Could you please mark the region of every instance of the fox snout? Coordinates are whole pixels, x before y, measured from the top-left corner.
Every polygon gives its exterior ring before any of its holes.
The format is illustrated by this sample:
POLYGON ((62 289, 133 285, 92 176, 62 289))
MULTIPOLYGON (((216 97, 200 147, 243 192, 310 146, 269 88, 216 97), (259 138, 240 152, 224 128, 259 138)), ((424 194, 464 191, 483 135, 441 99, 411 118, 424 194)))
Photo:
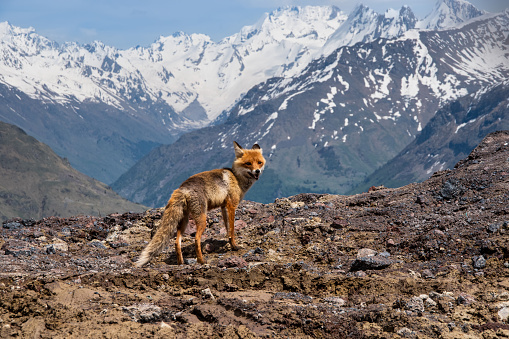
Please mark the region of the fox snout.
POLYGON ((253 170, 251 173, 256 180, 258 180, 261 173, 261 170, 259 169, 255 169, 257 170, 253 170))

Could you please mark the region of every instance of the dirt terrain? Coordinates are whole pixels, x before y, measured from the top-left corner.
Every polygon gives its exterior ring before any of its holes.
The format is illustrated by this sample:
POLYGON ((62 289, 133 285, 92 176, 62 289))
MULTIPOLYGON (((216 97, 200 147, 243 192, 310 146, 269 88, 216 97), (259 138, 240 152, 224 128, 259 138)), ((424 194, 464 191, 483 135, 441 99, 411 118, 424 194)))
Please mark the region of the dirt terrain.
POLYGON ((207 265, 197 265, 194 253, 194 230, 191 224, 183 244, 187 265, 177 266, 173 244, 145 268, 134 268, 133 263, 157 227, 162 210, 150 210, 143 214, 115 214, 104 217, 47 218, 42 220, 9 220, 2 224, 0 243, 0 337, 47 338, 215 338, 253 338, 257 337, 296 338, 318 337, 339 338, 509 338, 509 132, 497 132, 486 137, 476 149, 453 169, 436 173, 427 181, 395 189, 373 187, 369 192, 352 196, 306 194, 280 199, 268 205, 244 201, 237 213, 236 226, 240 251, 230 251, 219 211, 211 211, 202 244, 207 265))

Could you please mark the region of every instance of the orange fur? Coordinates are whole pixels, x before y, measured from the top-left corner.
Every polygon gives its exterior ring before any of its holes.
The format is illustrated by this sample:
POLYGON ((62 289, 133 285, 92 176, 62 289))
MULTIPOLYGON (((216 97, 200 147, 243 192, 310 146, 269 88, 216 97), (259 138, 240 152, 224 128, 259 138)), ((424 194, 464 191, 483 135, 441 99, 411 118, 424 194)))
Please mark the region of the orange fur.
POLYGON ((201 265, 205 263, 201 249, 201 237, 206 227, 206 214, 209 210, 220 207, 232 250, 237 250, 234 232, 235 211, 245 194, 252 185, 258 179, 264 168, 265 162, 261 148, 256 144, 250 149, 244 149, 234 141, 235 159, 231 169, 216 169, 196 174, 184 181, 179 188, 174 191, 165 209, 159 228, 151 241, 143 251, 135 265, 141 267, 149 261, 165 247, 166 247, 173 232, 177 231, 175 246, 178 264, 184 264, 181 248, 181 240, 190 216, 195 221, 197 229, 195 237, 195 245, 197 260, 201 265))

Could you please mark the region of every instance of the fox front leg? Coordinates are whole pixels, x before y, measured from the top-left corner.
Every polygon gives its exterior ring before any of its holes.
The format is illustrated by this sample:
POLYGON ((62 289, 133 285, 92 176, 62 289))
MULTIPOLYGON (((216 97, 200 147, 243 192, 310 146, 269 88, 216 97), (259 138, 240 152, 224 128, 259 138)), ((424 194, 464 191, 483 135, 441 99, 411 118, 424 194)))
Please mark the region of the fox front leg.
POLYGON ((235 244, 232 245, 231 234, 229 224, 230 224, 229 217, 226 207, 222 207, 221 209, 223 220, 225 227, 226 232, 228 239, 229 242, 233 250, 235 250, 233 247, 235 244))
POLYGON ((230 200, 228 200, 225 208, 222 208, 223 217, 228 234, 229 240, 232 250, 236 251, 240 248, 236 245, 235 238, 234 228, 235 216, 235 212, 237 205, 235 204, 230 200))

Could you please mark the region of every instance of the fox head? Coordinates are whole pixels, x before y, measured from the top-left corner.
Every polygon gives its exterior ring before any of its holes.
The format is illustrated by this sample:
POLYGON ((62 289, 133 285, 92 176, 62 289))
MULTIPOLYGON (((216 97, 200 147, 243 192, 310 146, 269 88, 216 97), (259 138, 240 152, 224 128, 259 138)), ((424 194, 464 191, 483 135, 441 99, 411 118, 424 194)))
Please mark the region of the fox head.
POLYGON ((244 149, 236 142, 234 142, 235 155, 235 159, 233 164, 233 168, 235 172, 249 179, 253 179, 257 180, 261 174, 264 168, 265 160, 262 154, 262 150, 258 144, 254 144, 251 149, 244 149))

